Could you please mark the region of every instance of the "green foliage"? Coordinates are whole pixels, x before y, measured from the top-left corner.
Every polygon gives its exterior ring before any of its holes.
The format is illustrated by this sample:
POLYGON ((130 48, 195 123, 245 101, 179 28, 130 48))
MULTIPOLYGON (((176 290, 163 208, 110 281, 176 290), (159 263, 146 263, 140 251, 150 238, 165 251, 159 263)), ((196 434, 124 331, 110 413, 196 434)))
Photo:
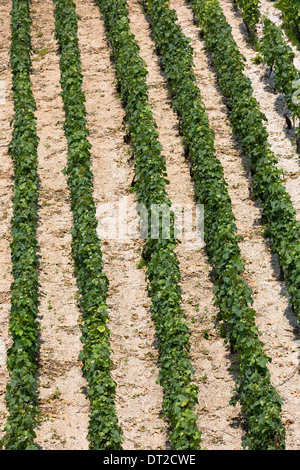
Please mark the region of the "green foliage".
POLYGON ((218 80, 222 93, 228 98, 229 117, 235 133, 240 136, 243 147, 251 162, 253 170, 253 187, 254 193, 261 203, 264 215, 268 223, 268 235, 273 243, 273 249, 279 256, 281 267, 284 272, 291 303, 298 318, 300 311, 300 224, 296 219, 296 213, 288 193, 282 181, 282 171, 276 166, 277 160, 271 150, 268 141, 268 135, 263 122, 266 118, 259 109, 258 103, 253 96, 253 90, 250 81, 243 72, 245 60, 238 50, 229 26, 217 0, 191 0, 195 14, 199 19, 205 35, 205 40, 218 74, 218 80))
MULTIPOLYGON (((169 422, 170 429, 169 438, 173 449, 198 449, 201 441, 201 434, 197 427, 195 409, 197 402, 197 387, 191 383, 192 369, 189 358, 189 331, 181 305, 180 273, 178 260, 174 251, 178 242, 173 235, 170 239, 147 239, 144 246, 143 254, 148 282, 148 292, 152 301, 151 310, 159 343, 160 364, 159 381, 164 391, 163 407, 169 422)), ((139 47, 130 30, 126 0, 100 0, 98 4, 104 19, 107 35, 113 50, 118 89, 126 111, 126 129, 134 149, 136 181, 134 188, 139 202, 149 209, 152 204, 171 206, 166 191, 166 169, 151 108, 148 99, 148 88, 146 82, 146 70, 139 53, 139 47)), ((141 225, 145 224, 142 213, 140 213, 141 225)), ((151 221, 149 221, 149 233, 151 233, 151 221)))
POLYGON ((283 15, 283 26, 288 36, 293 43, 300 47, 300 0, 278 0, 275 5, 278 8, 282 11, 283 15))
POLYGON ((30 55, 31 49, 29 0, 13 0, 11 12, 11 34, 10 63, 12 72, 14 109, 12 138, 8 149, 14 164, 14 177, 13 216, 11 222, 11 233, 12 237, 11 248, 13 282, 11 288, 11 312, 9 329, 13 343, 8 351, 7 366, 10 376, 5 397, 8 411, 8 416, 5 428, 6 432, 2 440, 1 445, 8 450, 32 450, 37 448, 34 442, 35 434, 35 429, 38 423, 39 411, 37 404, 37 396, 35 375, 37 370, 37 359, 39 350, 37 312, 38 314, 38 279, 37 272, 38 264, 36 231, 37 225, 38 182, 37 167, 37 155, 38 139, 36 131, 35 103, 31 88, 30 73, 31 59, 30 55))
MULTIPOLYGON (((295 68, 294 63, 295 54, 290 46, 286 42, 280 27, 276 26, 271 20, 266 17, 261 17, 258 6, 259 2, 256 0, 250 2, 248 1, 237 0, 236 3, 240 7, 245 23, 250 24, 249 15, 253 20, 252 26, 247 28, 251 36, 255 35, 255 46, 259 53, 258 60, 259 58, 274 71, 274 82, 277 90, 285 95, 285 100, 287 108, 292 112, 293 117, 299 117, 300 113, 300 107, 297 100, 293 100, 293 96, 297 87, 297 82, 300 77, 299 71, 295 68), (258 39, 256 33, 256 25, 261 18, 263 26, 263 34, 261 39, 258 39)), ((290 11, 289 8, 296 14, 295 9, 299 9, 300 3, 297 7, 289 1, 281 3, 286 5, 287 10, 290 11)), ((300 150, 300 125, 296 131, 297 152, 300 150)))
POLYGON ((243 19, 245 23, 253 41, 256 42, 257 38, 257 24, 260 18, 260 14, 259 7, 260 0, 234 0, 234 4, 240 8, 243 19))
POLYGON ((286 104, 294 116, 300 117, 300 105, 295 103, 292 98, 292 96, 295 90, 292 85, 296 80, 300 80, 300 73, 294 65, 294 61, 295 55, 292 49, 285 41, 280 28, 267 18, 263 18, 264 27, 262 40, 260 42, 260 49, 264 63, 271 67, 274 72, 275 80, 275 87, 280 93, 284 93, 286 104))
POLYGON ((72 244, 72 255, 74 259, 75 271, 79 293, 79 305, 83 316, 82 335, 83 350, 80 355, 83 365, 83 371, 89 384, 88 393, 91 411, 89 423, 88 439, 92 450, 118 450, 122 448, 122 431, 119 426, 114 402, 116 385, 110 376, 111 362, 110 332, 107 326, 108 318, 106 301, 108 285, 108 280, 103 270, 101 244, 96 231, 97 226, 96 211, 93 198, 93 177, 91 167, 90 150, 91 146, 87 138, 85 99, 82 89, 82 78, 80 53, 78 45, 77 16, 73 0, 53 0, 55 7, 55 33, 60 49, 60 61, 62 96, 65 113, 64 129, 68 143, 68 161, 66 171, 71 197, 71 204, 73 215, 72 244))
MULTIPOLYGON (((300 311, 300 225, 296 218, 296 214, 289 195, 282 182, 282 173, 276 165, 277 160, 271 150, 268 141, 268 134, 262 122, 267 118, 260 112, 257 101, 252 96, 253 92, 250 80, 246 78, 243 72, 244 64, 244 59, 238 51, 229 26, 217 0, 191 0, 195 14, 198 18, 203 29, 207 47, 210 52, 217 71, 219 84, 221 90, 228 100, 229 116, 234 132, 240 137, 245 153, 249 156, 253 171, 253 187, 254 193, 261 204, 268 226, 267 234, 273 242, 273 251, 278 254, 281 267, 285 277, 291 303, 298 318, 300 311)), ((254 446, 259 447, 260 435, 251 437, 254 446)), ((279 428, 278 438, 283 440, 283 432, 279 428)), ((262 399, 257 403, 262 404, 262 399)))
MULTIPOLYGON (((243 279, 244 266, 237 241, 236 229, 234 218, 221 164, 215 155, 214 142, 214 135, 209 126, 208 117, 198 89, 193 71, 193 51, 177 23, 176 13, 168 8, 168 0, 143 0, 143 4, 149 19, 154 39, 161 57, 161 64, 167 76, 172 103, 180 118, 181 129, 192 166, 191 172, 198 201, 205 205, 205 237, 208 254, 213 265, 216 280, 214 285, 215 303, 219 307, 222 319, 227 325, 227 337, 238 354, 239 369, 235 399, 239 399, 248 418, 249 430, 245 443, 251 449, 274 449, 274 436, 278 436, 281 448, 284 446, 284 431, 280 415, 282 400, 270 382, 270 376, 267 365, 270 360, 265 354, 255 322, 255 313, 251 306, 252 302, 251 291, 243 279)), ((222 44, 228 50, 238 71, 243 71, 243 62, 236 45, 230 52, 231 43, 224 39, 222 27, 218 20, 222 18, 220 9, 215 7, 215 2, 192 2, 202 13, 200 25, 211 32, 211 41, 218 42, 216 55, 220 53, 220 66, 224 80, 237 79, 236 74, 231 78, 232 68, 228 71, 229 61, 224 51, 221 54, 222 44), (207 10, 210 12, 211 23, 207 26, 206 21, 207 10)), ((235 90, 240 92, 245 89, 245 80, 240 76, 235 85, 235 90)), ((247 99, 251 102, 249 93, 247 99)))

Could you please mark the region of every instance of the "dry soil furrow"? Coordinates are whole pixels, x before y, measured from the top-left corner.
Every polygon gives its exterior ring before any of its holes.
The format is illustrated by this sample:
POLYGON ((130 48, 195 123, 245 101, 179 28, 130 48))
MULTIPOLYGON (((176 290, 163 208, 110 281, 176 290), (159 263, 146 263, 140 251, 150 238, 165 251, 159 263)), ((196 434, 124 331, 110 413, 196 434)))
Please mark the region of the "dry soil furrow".
POLYGON ((11 73, 9 65, 10 25, 10 15, 11 3, 5 0, 1 0, 0 5, 0 34, 1 38, 0 47, 0 158, 1 162, 0 167, 0 218, 1 222, 0 231, 0 429, 0 433, 5 422, 5 415, 6 411, 5 398, 6 385, 8 381, 8 372, 6 366, 6 350, 11 346, 11 342, 8 330, 10 310, 10 289, 12 281, 11 270, 10 243, 11 239, 10 230, 10 222, 12 214, 13 172, 13 164, 11 159, 8 154, 8 147, 11 137, 11 129, 10 124, 13 114, 13 102, 11 90, 11 73))
MULTIPOLYGON (((198 408, 199 416, 198 424, 203 438, 202 447, 210 449, 226 449, 241 448, 242 431, 234 425, 235 420, 239 418, 238 409, 233 408, 229 403, 234 385, 234 380, 230 371, 231 364, 230 356, 219 335, 217 326, 215 322, 216 309, 213 304, 212 282, 210 278, 210 269, 204 249, 188 244, 183 238, 183 243, 178 246, 177 251, 182 276, 181 285, 183 293, 183 307, 190 322, 191 338, 191 360, 195 373, 194 380, 199 387, 199 404, 198 408)), ((166 80, 159 66, 159 59, 155 51, 155 46, 150 35, 150 29, 138 0, 128 1, 132 30, 140 47, 141 55, 146 64, 148 73, 149 96, 158 127, 159 139, 163 148, 162 152, 166 159, 167 173, 170 183, 167 188, 169 197, 174 205, 183 205, 194 210, 196 206, 193 187, 187 162, 184 156, 184 151, 178 129, 179 121, 171 106, 166 87, 166 80)))
POLYGON ((232 34, 241 52, 246 59, 245 74, 251 81, 254 92, 253 95, 258 102, 261 110, 265 115, 267 119, 266 126, 272 150, 279 159, 278 165, 284 172, 285 180, 284 184, 291 197, 294 206, 297 212, 297 217, 300 221, 300 194, 299 190, 300 182, 300 173, 299 156, 296 152, 295 146, 293 142, 294 136, 294 131, 287 128, 285 119, 283 115, 283 111, 285 104, 283 94, 275 93, 267 78, 264 65, 258 65, 253 62, 256 53, 247 41, 247 34, 246 29, 240 14, 233 9, 233 4, 231 0, 220 0, 220 4, 226 17, 228 22, 232 28, 232 34))
POLYGON ((69 194, 66 178, 62 171, 66 165, 67 145, 63 129, 64 114, 60 91, 60 77, 58 49, 54 36, 54 26, 53 5, 51 0, 33 0, 31 7, 32 20, 32 45, 33 49, 31 78, 33 91, 37 105, 37 130, 40 141, 38 149, 38 171, 40 183, 39 192, 39 221, 37 235, 40 253, 39 281, 41 285, 40 293, 39 319, 41 327, 40 335, 39 396, 43 419, 37 434, 37 444, 43 449, 57 450, 62 449, 87 449, 88 403, 84 390, 86 383, 82 376, 81 367, 78 356, 82 346, 80 340, 81 333, 79 325, 80 314, 76 300, 77 291, 75 279, 73 275, 73 264, 70 256, 72 219, 69 194))
POLYGON ((108 302, 109 310, 113 367, 112 374, 117 384, 116 403, 119 421, 124 433, 123 449, 165 449, 167 440, 167 425, 161 417, 162 389, 156 382, 158 375, 158 355, 154 327, 149 310, 150 301, 148 297, 144 271, 137 267, 143 242, 139 237, 129 236, 123 239, 118 227, 115 233, 106 233, 106 208, 119 224, 122 216, 128 216, 128 224, 137 220, 135 196, 129 192, 134 175, 133 163, 131 159, 131 150, 124 142, 123 120, 124 112, 121 102, 116 93, 114 68, 110 58, 110 50, 106 39, 105 30, 98 6, 92 0, 78 1, 75 5, 81 20, 79 24, 79 41, 84 79, 83 88, 86 97, 87 121, 92 147, 91 153, 94 178, 94 194, 99 224, 99 235, 102 240, 104 268, 110 282, 108 302))
POLYGON ((176 10, 179 21, 186 35, 192 39, 191 44, 195 51, 194 60, 198 84, 209 116, 210 124, 215 133, 215 143, 217 155, 222 163, 232 202, 233 211, 235 215, 238 232, 244 237, 240 245, 246 264, 245 276, 253 290, 254 308, 257 313, 257 325, 262 334, 261 338, 265 345, 266 353, 273 359, 270 368, 272 381, 284 400, 283 413, 283 419, 287 426, 287 448, 292 449, 299 448, 299 407, 298 354, 298 344, 299 332, 296 319, 292 312, 287 299, 285 284, 280 278, 278 257, 270 252, 270 242, 262 237, 261 210, 258 204, 253 202, 251 198, 251 184, 247 159, 243 154, 237 139, 231 132, 226 108, 217 85, 215 70, 211 66, 211 60, 205 50, 205 41, 199 38, 199 31, 193 24, 193 18, 190 6, 182 0, 171 0, 170 5, 176 10))

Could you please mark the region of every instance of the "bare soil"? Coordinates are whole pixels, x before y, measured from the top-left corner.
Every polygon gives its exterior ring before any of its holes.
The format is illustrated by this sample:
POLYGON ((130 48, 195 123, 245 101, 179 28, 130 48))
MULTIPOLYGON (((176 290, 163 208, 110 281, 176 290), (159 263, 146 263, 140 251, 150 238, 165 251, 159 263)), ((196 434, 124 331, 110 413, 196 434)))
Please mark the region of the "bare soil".
POLYGON ((54 28, 53 3, 49 0, 42 2, 34 0, 31 5, 31 10, 33 22, 32 27, 33 64, 31 77, 33 91, 37 105, 37 131, 40 139, 38 151, 38 171, 40 183, 39 194, 39 221, 37 235, 40 253, 39 281, 41 285, 40 293, 39 319, 41 328, 40 333, 39 396, 43 419, 37 434, 37 443, 41 448, 58 449, 87 449, 86 437, 88 422, 88 402, 82 390, 86 385, 81 372, 81 365, 77 359, 81 349, 79 321, 80 315, 76 300, 77 289, 73 271, 73 264, 70 256, 72 219, 69 194, 67 183, 63 170, 66 165, 67 145, 63 129, 64 114, 60 94, 60 82, 59 57, 57 53, 57 46, 53 33, 54 28))
POLYGON ((4 84, 5 94, 0 98, 5 98, 5 102, 0 105, 0 158, 1 162, 0 169, 0 218, 1 222, 0 229, 1 236, 0 243, 0 425, 1 431, 5 420, 6 411, 5 400, 5 391, 8 378, 8 374, 6 366, 6 351, 11 345, 8 328, 10 308, 10 287, 12 282, 10 244, 11 239, 10 232, 10 221, 12 214, 13 174, 13 165, 8 153, 8 147, 11 137, 11 129, 10 124, 13 114, 13 103, 11 89, 11 82, 12 78, 9 66, 9 52, 10 18, 9 11, 6 0, 1 0, 0 5, 0 32, 2 39, 0 46, 0 80, 4 84))

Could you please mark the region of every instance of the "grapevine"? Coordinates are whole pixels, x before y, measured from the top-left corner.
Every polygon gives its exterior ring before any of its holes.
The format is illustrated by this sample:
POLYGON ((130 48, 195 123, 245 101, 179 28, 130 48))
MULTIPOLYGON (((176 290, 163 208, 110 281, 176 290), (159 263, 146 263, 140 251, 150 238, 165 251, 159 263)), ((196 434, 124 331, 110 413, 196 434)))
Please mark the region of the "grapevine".
POLYGON ((122 430, 119 425, 115 407, 115 397, 116 385, 110 374, 112 363, 111 359, 110 332, 107 325, 108 315, 106 302, 108 285, 108 279, 103 270, 101 243, 97 234, 97 227, 96 210, 93 198, 93 177, 91 167, 90 150, 91 146, 87 137, 85 99, 82 89, 82 78, 80 53, 78 45, 77 16, 73 0, 53 0, 55 7, 55 33, 60 49, 60 61, 62 96, 65 113, 65 119, 64 128, 68 143, 68 162, 66 170, 71 197, 71 206, 73 214, 72 245, 72 255, 74 259, 76 276, 79 293, 79 305, 83 316, 82 335, 83 350, 80 355, 83 365, 83 371, 89 384, 88 395, 90 402, 90 413, 88 439, 92 450, 122 449, 122 430))
MULTIPOLYGON (((190 381, 193 373, 189 357, 189 339, 190 333, 181 304, 180 271, 175 249, 178 242, 173 232, 174 226, 170 238, 165 239, 161 236, 157 239, 148 238, 143 249, 143 255, 148 283, 148 292, 152 302, 151 311, 159 341, 160 364, 159 381, 164 391, 163 408, 168 419, 170 428, 169 438, 173 449, 196 449, 200 447, 201 433, 197 426, 197 418, 195 407, 198 401, 197 395, 198 387, 190 381)), ((130 30, 126 0, 102 0, 98 4, 103 15, 108 38, 112 46, 117 76, 117 84, 126 112, 126 129, 134 149, 136 181, 134 188, 137 194, 138 202, 142 204, 149 210, 154 203, 164 207, 170 207, 171 203, 166 193, 166 169, 151 108, 148 99, 148 87, 146 81, 146 70, 139 53, 139 48, 135 39, 130 30)), ((144 227, 145 222, 141 213, 141 223, 144 227)), ((151 221, 149 220, 149 233, 151 233, 151 221)), ((174 215, 171 210, 170 215, 174 221, 174 215)))
POLYGON ((215 155, 214 142, 214 135, 209 126, 208 118, 193 71, 193 52, 188 40, 176 23, 177 18, 174 10, 169 9, 167 0, 144 0, 143 4, 150 21, 154 39, 161 58, 162 66, 167 76, 172 103, 180 118, 182 134, 192 166, 191 173, 198 201, 205 205, 205 237, 207 250, 214 269, 216 280, 214 284, 215 303, 219 307, 221 317, 227 327, 227 338, 238 355, 239 371, 234 402, 239 399, 248 419, 249 430, 244 445, 252 449, 274 449, 274 435, 279 436, 280 448, 284 447, 284 428, 281 422, 281 400, 278 393, 270 383, 270 376, 267 366, 269 359, 263 351, 263 345, 259 338, 259 332, 255 324, 255 313, 251 305, 253 303, 251 290, 243 279, 244 266, 238 245, 234 218, 221 164, 215 155))
POLYGON ((33 96, 30 77, 31 57, 31 39, 30 32, 31 20, 29 8, 30 0, 13 0, 11 12, 11 38, 10 59, 13 81, 13 90, 14 109, 12 138, 9 147, 9 152, 14 164, 14 179, 13 214, 11 222, 11 233, 12 237, 11 248, 13 282, 11 288, 11 300, 10 331, 13 342, 7 353, 7 367, 10 374, 10 380, 7 385, 6 400, 9 415, 5 428, 6 432, 1 443, 7 450, 29 450, 38 449, 34 441, 36 436, 35 429, 38 424, 39 413, 37 392, 36 375, 38 364, 39 342, 37 314, 38 314, 39 287, 37 270, 38 266, 38 248, 36 234, 38 215, 38 194, 37 149, 39 140, 36 132, 35 101, 33 96))

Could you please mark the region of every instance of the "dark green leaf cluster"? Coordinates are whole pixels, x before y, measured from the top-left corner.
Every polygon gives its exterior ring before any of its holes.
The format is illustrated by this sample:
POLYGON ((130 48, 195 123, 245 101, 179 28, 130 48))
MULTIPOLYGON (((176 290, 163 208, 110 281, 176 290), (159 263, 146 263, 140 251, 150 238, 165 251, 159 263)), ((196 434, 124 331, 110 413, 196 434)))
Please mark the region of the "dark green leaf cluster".
POLYGON ((30 73, 31 59, 30 55, 31 49, 30 29, 31 23, 29 7, 30 0, 13 0, 11 12, 11 34, 10 63, 12 72, 14 109, 12 138, 9 147, 9 152, 13 160, 14 170, 13 216, 11 222, 11 233, 12 237, 11 248, 13 282, 11 288, 11 312, 9 329, 13 342, 8 352, 7 365, 10 376, 5 397, 9 414, 5 428, 6 432, 1 442, 2 446, 9 450, 28 450, 37 449, 34 440, 39 414, 36 385, 37 362, 39 349, 38 340, 38 324, 37 320, 38 306, 38 276, 37 272, 38 264, 36 231, 38 216, 37 212, 38 196, 37 154, 38 140, 36 130, 35 103, 31 88, 30 73))
MULTIPOLYGON (((192 166, 191 172, 198 201, 205 206, 205 238, 208 254, 213 265, 216 280, 214 286, 215 302, 228 329, 227 338, 238 353, 239 367, 237 386, 237 395, 248 418, 249 430, 245 443, 251 449, 274 449, 274 435, 278 436, 281 448, 284 446, 284 431, 280 415, 282 401, 277 392, 270 383, 270 376, 267 366, 269 359, 265 354, 254 319, 255 312, 251 307, 252 302, 251 291, 243 278, 244 266, 237 241, 236 228, 230 200, 221 164, 215 154, 213 133, 209 126, 208 118, 193 71, 193 52, 177 21, 176 13, 168 7, 168 0, 143 0, 143 4, 149 18, 154 39, 161 58, 161 64, 167 76, 172 103, 180 118, 181 129, 192 166)), ((211 13, 216 28, 213 34, 217 34, 219 13, 217 9, 211 13)), ((229 80, 230 72, 226 70, 226 61, 221 70, 229 80)), ((243 89, 244 83, 236 83, 236 89, 243 89)), ((240 56, 234 61, 238 66, 240 56)), ((223 43, 226 48, 226 43, 223 37, 223 43)))
POLYGON ((263 36, 260 42, 260 50, 264 63, 270 67, 274 72, 274 83, 277 90, 285 95, 285 101, 293 116, 300 117, 300 105, 293 100, 293 95, 295 91, 293 84, 295 81, 300 80, 300 73, 294 65, 294 61, 295 55, 291 47, 286 43, 280 28, 267 18, 263 18, 263 22, 264 26, 263 31, 263 36))
POLYGON ((275 5, 278 8, 282 11, 283 17, 283 26, 290 40, 300 48, 300 0, 278 0, 275 5))
MULTIPOLYGON (((144 259, 148 281, 148 291, 152 302, 151 309, 159 342, 160 363, 159 382, 163 388, 164 395, 163 406, 170 425, 169 439, 173 449, 198 449, 201 441, 201 434, 197 427, 195 409, 197 402, 197 387, 191 383, 192 369, 189 358, 189 331, 181 305, 180 273, 178 260, 174 251, 178 242, 174 236, 168 239, 161 237, 155 239, 147 238, 144 247, 144 259)), ((140 56, 138 45, 130 30, 126 0, 102 0, 98 3, 104 19, 107 35, 113 50, 118 87, 126 112, 126 129, 134 149, 136 181, 134 188, 137 194, 138 202, 148 209, 154 204, 169 207, 171 203, 166 194, 166 169, 151 108, 148 101, 148 89, 146 81, 146 69, 140 56)), ((141 224, 146 223, 140 212, 141 224)), ((151 233, 151 221, 149 216, 149 233, 151 233)))
POLYGON ((248 31, 253 41, 256 42, 257 38, 257 23, 259 22, 260 16, 259 6, 260 0, 234 0, 234 4, 239 7, 244 21, 248 31))
MULTIPOLYGON (((274 83, 277 90, 285 95, 285 100, 287 108, 291 111, 292 115, 299 118, 300 112, 300 107, 297 100, 293 100, 293 96, 298 86, 296 82, 300 79, 300 74, 294 65, 294 61, 295 55, 291 47, 285 41, 281 28, 274 24, 271 20, 266 17, 261 17, 257 0, 253 2, 245 2, 237 1, 237 4, 241 9, 243 17, 247 22, 244 4, 249 8, 254 2, 256 5, 256 13, 253 17, 253 24, 252 28, 249 32, 251 35, 260 18, 263 25, 263 34, 261 40, 256 37, 255 46, 261 56, 264 63, 270 67, 270 70, 274 72, 274 83)), ((297 148, 300 149, 300 127, 298 127, 296 134, 297 148)))
POLYGON ((101 244, 96 231, 97 227, 96 210, 93 198, 93 177, 91 167, 90 150, 91 146, 87 137, 85 98, 82 89, 81 59, 78 45, 77 16, 74 2, 70 0, 53 0, 55 7, 55 33, 60 49, 60 60, 62 95, 65 113, 64 129, 68 143, 68 159, 66 171, 71 197, 71 204, 73 215, 72 244, 72 250, 79 293, 79 303, 83 317, 82 326, 82 338, 83 348, 80 357, 83 363, 83 370, 88 382, 88 395, 91 408, 88 437, 92 450, 121 449, 122 441, 122 431, 119 426, 115 406, 115 390, 116 386, 111 376, 111 359, 110 332, 107 326, 108 316, 106 301, 108 285, 108 280, 103 270, 101 244))

